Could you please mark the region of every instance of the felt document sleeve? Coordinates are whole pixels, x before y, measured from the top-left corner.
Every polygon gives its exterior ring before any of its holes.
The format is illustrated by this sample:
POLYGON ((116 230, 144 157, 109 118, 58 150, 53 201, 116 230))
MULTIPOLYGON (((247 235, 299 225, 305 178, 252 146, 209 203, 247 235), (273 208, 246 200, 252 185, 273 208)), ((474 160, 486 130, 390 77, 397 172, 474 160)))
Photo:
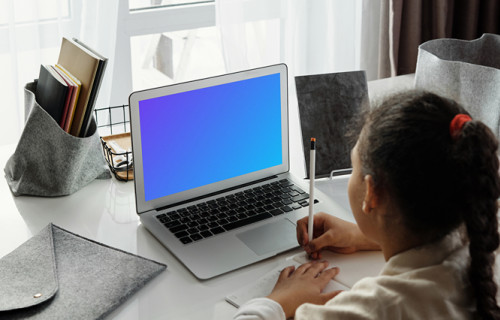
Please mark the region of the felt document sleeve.
POLYGON ((166 269, 165 265, 92 241, 50 224, 46 228, 0 260, 0 319, 102 319, 153 278, 166 269))

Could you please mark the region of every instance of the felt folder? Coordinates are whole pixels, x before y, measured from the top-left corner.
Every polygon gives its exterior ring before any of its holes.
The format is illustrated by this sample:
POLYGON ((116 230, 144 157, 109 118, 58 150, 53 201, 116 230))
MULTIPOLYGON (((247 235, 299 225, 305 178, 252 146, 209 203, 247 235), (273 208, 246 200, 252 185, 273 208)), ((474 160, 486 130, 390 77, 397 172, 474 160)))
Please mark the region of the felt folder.
POLYGON ((116 249, 82 237, 52 224, 48 226, 9 254, 0 259, 0 319, 102 319, 167 267, 163 264, 116 249))

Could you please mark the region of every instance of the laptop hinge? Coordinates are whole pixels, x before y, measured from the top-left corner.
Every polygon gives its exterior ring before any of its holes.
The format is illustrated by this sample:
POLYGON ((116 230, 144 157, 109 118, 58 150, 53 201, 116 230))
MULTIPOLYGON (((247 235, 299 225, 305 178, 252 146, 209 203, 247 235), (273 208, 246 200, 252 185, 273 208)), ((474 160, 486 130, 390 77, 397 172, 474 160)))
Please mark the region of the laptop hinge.
POLYGON ((156 208, 157 211, 161 211, 166 209, 184 204, 189 203, 206 198, 212 197, 212 196, 238 189, 255 184, 269 180, 277 178, 277 175, 273 175, 275 176, 272 176, 257 180, 255 180, 251 182, 225 189, 215 192, 187 200, 179 202, 158 208, 156 208))

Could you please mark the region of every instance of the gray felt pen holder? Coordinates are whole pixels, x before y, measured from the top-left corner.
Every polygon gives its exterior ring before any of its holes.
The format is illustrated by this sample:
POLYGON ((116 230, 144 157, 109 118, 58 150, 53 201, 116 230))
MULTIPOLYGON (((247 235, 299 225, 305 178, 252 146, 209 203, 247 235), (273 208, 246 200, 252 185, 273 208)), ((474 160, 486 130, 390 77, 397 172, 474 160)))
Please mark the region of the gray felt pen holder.
POLYGON ((94 119, 92 121, 88 136, 84 138, 75 137, 65 132, 57 123, 35 100, 36 83, 28 83, 25 87, 25 114, 26 120, 24 129, 14 153, 9 159, 4 169, 8 185, 14 195, 59 196, 72 194, 96 179, 112 178, 103 155, 99 137, 94 119))

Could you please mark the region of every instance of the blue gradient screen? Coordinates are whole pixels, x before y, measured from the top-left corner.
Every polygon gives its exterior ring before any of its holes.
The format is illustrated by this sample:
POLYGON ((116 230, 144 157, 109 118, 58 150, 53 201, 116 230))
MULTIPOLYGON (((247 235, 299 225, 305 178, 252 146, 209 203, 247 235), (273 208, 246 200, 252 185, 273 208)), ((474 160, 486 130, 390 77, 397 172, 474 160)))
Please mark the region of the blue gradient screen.
POLYGON ((140 101, 139 106, 145 197, 147 201, 282 164, 281 90, 279 73, 219 85, 140 101))

